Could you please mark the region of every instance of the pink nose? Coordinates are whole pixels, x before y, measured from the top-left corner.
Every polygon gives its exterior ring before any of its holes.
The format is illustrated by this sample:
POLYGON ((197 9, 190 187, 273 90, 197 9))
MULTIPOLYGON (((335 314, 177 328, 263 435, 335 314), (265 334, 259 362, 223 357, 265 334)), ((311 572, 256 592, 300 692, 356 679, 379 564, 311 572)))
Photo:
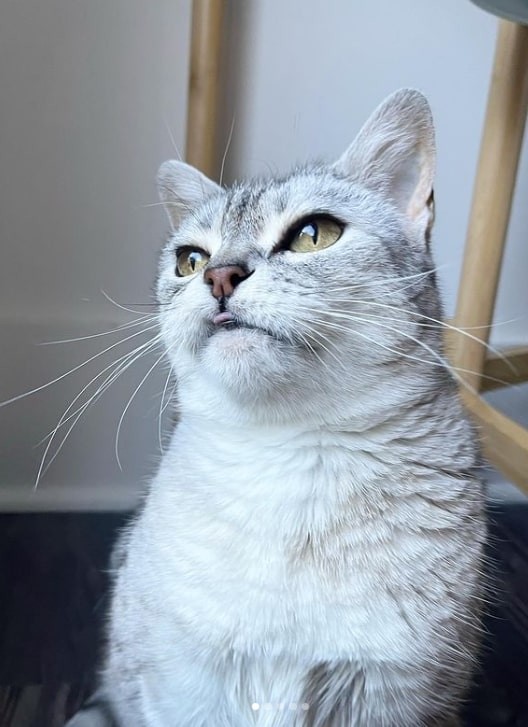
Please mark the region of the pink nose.
POLYGON ((238 284, 248 277, 249 273, 240 266, 236 265, 231 265, 208 269, 205 273, 204 278, 208 285, 210 285, 212 294, 216 299, 226 298, 231 296, 238 284))

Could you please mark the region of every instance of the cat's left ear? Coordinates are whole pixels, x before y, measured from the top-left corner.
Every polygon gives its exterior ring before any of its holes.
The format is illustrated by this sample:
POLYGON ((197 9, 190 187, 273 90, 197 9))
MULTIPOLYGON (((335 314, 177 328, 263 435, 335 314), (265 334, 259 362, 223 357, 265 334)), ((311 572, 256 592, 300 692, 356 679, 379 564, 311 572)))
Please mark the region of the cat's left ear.
POLYGON ((163 163, 158 172, 157 181, 160 198, 165 207, 173 230, 177 228, 183 218, 204 201, 207 197, 223 192, 222 188, 194 167, 184 162, 174 160, 170 160, 163 163))
POLYGON ((434 220, 434 206, 433 189, 436 155, 432 114, 427 100, 418 90, 402 89, 389 96, 374 112, 346 152, 333 166, 336 170, 389 198, 405 216, 414 237, 427 237, 434 220))

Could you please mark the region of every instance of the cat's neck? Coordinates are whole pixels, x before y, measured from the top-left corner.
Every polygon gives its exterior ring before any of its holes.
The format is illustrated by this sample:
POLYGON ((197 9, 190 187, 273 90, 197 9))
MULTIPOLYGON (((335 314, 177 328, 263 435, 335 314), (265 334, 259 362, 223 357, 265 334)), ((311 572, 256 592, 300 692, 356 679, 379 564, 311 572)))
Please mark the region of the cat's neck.
MULTIPOLYGON (((444 422, 445 412, 449 410, 451 397, 447 391, 440 396, 425 398, 420 402, 388 407, 352 409, 350 416, 332 419, 323 410, 320 417, 301 419, 297 417, 285 421, 261 420, 247 416, 226 416, 229 409, 205 408, 184 411, 173 435, 171 450, 176 453, 175 465, 184 452, 197 461, 211 462, 218 468, 242 465, 250 469, 265 467, 273 459, 302 461, 309 469, 311 460, 331 458, 335 452, 349 460, 348 464, 365 454, 392 462, 392 455, 397 451, 403 459, 420 459, 420 442, 439 428, 445 431, 444 422)), ((447 436, 444 431, 443 436, 447 443, 447 436)), ((369 403, 375 400, 370 396, 369 403)))
POLYGON ((455 390, 454 384, 447 382, 440 384, 430 376, 419 375, 414 371, 408 370, 394 373, 395 386, 388 386, 387 381, 380 378, 373 379, 366 388, 348 389, 345 381, 342 390, 335 392, 314 391, 307 387, 305 391, 289 391, 274 398, 243 398, 219 386, 216 382, 199 377, 188 377, 180 388, 179 414, 185 425, 194 427, 198 435, 205 436, 208 430, 216 436, 219 431, 230 432, 235 438, 248 436, 253 440, 275 437, 282 441, 291 433, 295 436, 306 434, 367 433, 379 427, 390 427, 393 422, 398 430, 406 416, 412 418, 424 407, 428 407, 431 400, 439 399, 455 390))
MULTIPOLYGON (((262 423, 227 418, 214 411, 184 411, 176 428, 153 487, 153 499, 164 507, 184 508, 186 513, 208 512, 213 520, 218 512, 234 508, 241 527, 250 527, 270 536, 280 524, 284 532, 297 532, 301 526, 310 529, 325 528, 346 503, 357 503, 359 514, 364 507, 377 507, 388 498, 401 498, 402 502, 420 490, 427 497, 435 497, 438 490, 444 492, 446 485, 442 469, 447 467, 445 457, 465 439, 464 431, 453 432, 448 420, 454 401, 446 391, 438 400, 434 398, 415 406, 401 407, 376 422, 358 418, 332 424, 309 421, 262 423), (433 452, 430 445, 432 435, 444 445, 433 452), (317 522, 311 520, 317 503, 317 522), (439 475, 431 472, 431 467, 437 467, 439 475)), ((468 468, 472 466, 474 454, 472 448, 469 458, 462 452, 458 455, 462 465, 468 468)), ((455 497, 458 491, 451 483, 450 489, 455 497)))
POLYGON ((179 422, 153 488, 155 500, 170 509, 171 504, 190 513, 208 513, 213 520, 217 513, 228 511, 241 528, 248 528, 270 537, 274 533, 295 533, 302 529, 313 531, 326 528, 343 508, 379 507, 388 497, 405 499, 421 488, 426 496, 434 496, 435 488, 446 485, 439 479, 426 476, 419 482, 419 460, 426 461, 420 440, 429 438, 423 428, 432 426, 433 418, 405 412, 397 421, 389 420, 361 431, 353 431, 343 422, 340 427, 318 427, 308 424, 243 425, 236 422, 219 424, 212 419, 187 415, 179 422))

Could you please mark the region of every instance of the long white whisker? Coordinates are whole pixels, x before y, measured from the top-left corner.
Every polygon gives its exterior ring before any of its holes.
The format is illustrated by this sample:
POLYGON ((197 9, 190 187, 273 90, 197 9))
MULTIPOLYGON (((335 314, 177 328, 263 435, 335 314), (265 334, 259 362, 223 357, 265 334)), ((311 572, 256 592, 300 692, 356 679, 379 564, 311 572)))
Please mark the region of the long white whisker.
MULTIPOLYGON (((141 354, 121 368, 115 371, 100 385, 95 393, 80 407, 76 411, 77 415, 65 434, 59 445, 51 458, 42 471, 41 477, 46 473, 53 462, 60 452, 63 446, 67 440, 70 434, 82 416, 89 407, 95 404, 115 381, 137 360, 143 356, 141 354)), ((70 415, 69 420, 75 415, 70 415)))
POLYGON ((183 160, 182 159, 181 154, 176 143, 172 130, 169 123, 168 119, 165 117, 165 123, 168 134, 173 147, 179 161, 183 160))
POLYGON ((123 305, 114 300, 107 292, 102 289, 101 290, 102 295, 111 303, 118 308, 127 312, 133 313, 137 315, 142 315, 145 311, 139 311, 123 305))
MULTIPOLYGON (((343 325, 320 321, 321 325, 328 325, 329 327, 357 334, 381 347, 398 355, 430 365, 442 367, 451 372, 458 382, 473 393, 477 392, 458 374, 471 374, 475 372, 459 367, 453 366, 445 359, 424 342, 417 339, 410 334, 385 324, 380 320, 365 319, 357 316, 349 316, 343 315, 342 317, 353 322, 362 322, 375 325, 384 328, 415 342, 419 346, 431 353, 439 363, 434 362, 412 356, 383 345, 377 341, 369 338, 355 329, 343 325)), ((500 380, 493 377, 485 376, 485 378, 492 380, 498 383, 505 383, 500 380)))
POLYGON ((164 413, 170 404, 173 400, 178 386, 178 382, 176 378, 164 405, 162 409, 162 414, 164 413))
POLYGON ((141 207, 144 208, 150 208, 154 207, 163 206, 163 208, 166 204, 165 202, 159 201, 158 202, 148 203, 142 204, 141 207))
MULTIPOLYGON (((505 362, 514 373, 518 373, 515 368, 500 351, 491 345, 483 341, 473 334, 469 333, 466 329, 462 329, 446 322, 416 311, 409 310, 377 302, 378 301, 360 300, 354 299, 354 303, 372 306, 390 310, 399 313, 405 313, 409 315, 414 316, 422 320, 426 320, 435 324, 439 327, 454 331, 485 346, 489 351, 505 361, 505 362)), ((361 315, 372 315, 370 314, 362 311, 361 315)), ((334 302, 345 302, 337 300, 334 302)), ((346 315, 343 311, 341 315, 346 315)))
POLYGON ((435 274, 445 266, 438 266, 419 273, 406 276, 397 276, 383 280, 373 281, 369 285, 379 286, 384 288, 386 283, 393 283, 407 281, 407 280, 411 281, 409 284, 380 293, 380 295, 389 295, 398 294, 412 287, 415 283, 435 274))
POLYGON ((222 159, 220 174, 219 181, 219 185, 222 186, 223 182, 223 178, 227 156, 229 151, 233 135, 235 124, 235 116, 233 116, 229 134, 224 153, 222 159))
MULTIPOLYGON (((330 345, 337 349, 337 345, 333 342, 319 330, 317 330, 312 327, 310 327, 311 340, 325 350, 339 365, 341 362, 337 355, 334 353, 325 345, 318 339, 321 338, 327 342, 330 345)), ((312 349, 314 353, 316 352, 312 349)))
POLYGON ((125 407, 119 421, 116 432, 115 443, 115 453, 117 462, 120 469, 122 472, 122 467, 119 455, 119 440, 122 424, 125 416, 133 400, 143 384, 151 373, 165 356, 167 351, 163 351, 163 353, 149 369, 136 388, 125 407))
POLYGON ((41 463, 34 488, 37 489, 40 478, 45 475, 49 468, 60 452, 72 431, 82 416, 89 407, 96 403, 114 382, 137 360, 148 351, 144 351, 143 353, 137 356, 127 364, 114 370, 98 388, 94 394, 82 405, 66 419, 60 424, 56 428, 51 434, 50 440, 42 458, 41 463), (73 418, 73 422, 68 428, 56 450, 44 468, 44 464, 53 439, 59 428, 60 427, 73 418))
POLYGON ((420 363, 443 368, 448 368, 445 362, 441 360, 441 362, 429 361, 403 352, 381 343, 362 333, 356 329, 334 324, 329 324, 330 327, 334 327, 337 329, 342 329, 359 336, 370 343, 382 348, 397 356, 416 361, 420 363))
MULTIPOLYGON (((330 345, 336 348, 335 343, 319 331, 308 325, 309 331, 308 336, 311 341, 322 348, 340 364, 341 363, 338 357, 316 338, 316 336, 323 339, 330 345)), ((325 368, 329 368, 327 365, 308 340, 298 329, 296 332, 296 336, 300 338, 304 345, 306 345, 311 352, 325 368)), ((291 317, 294 323, 295 323, 299 326, 306 325, 306 321, 301 321, 299 318, 292 315, 291 317)))
MULTIPOLYGON (((116 359, 106 366, 91 379, 81 390, 75 397, 63 414, 65 417, 75 404, 94 382, 111 369, 115 371, 120 370, 121 365, 126 364, 128 360, 132 359, 138 354, 142 355, 147 353, 149 349, 155 345, 161 337, 157 336, 152 339, 144 343, 116 359)), ((55 432, 64 424, 68 422, 74 416, 75 416, 84 405, 83 405, 70 414, 65 419, 61 418, 59 422, 53 430, 46 435, 37 443, 37 447, 44 443, 55 432)), ((111 373, 105 381, 109 380, 114 372, 111 373)))
POLYGON ((135 349, 121 357, 107 366, 92 379, 76 396, 64 412, 55 428, 44 439, 49 439, 42 457, 36 479, 34 489, 37 489, 40 479, 47 471, 61 450, 73 429, 85 411, 100 398, 100 397, 119 376, 131 365, 157 344, 160 339, 160 334, 151 340, 139 346, 135 349), (73 412, 69 413, 86 390, 99 378, 112 368, 113 372, 109 374, 91 397, 73 412), (57 433, 61 427, 73 418, 74 420, 52 457, 46 464, 47 456, 57 433))
POLYGON ((139 318, 129 323, 122 324, 116 328, 106 331, 92 334, 85 336, 73 338, 39 342, 38 345, 43 346, 71 343, 92 339, 124 331, 125 330, 136 327, 145 323, 149 323, 156 319, 151 313, 145 314, 139 318))
MULTIPOLYGON (((409 285, 396 289, 392 289, 387 293, 396 294, 412 286, 413 283, 436 273, 442 267, 436 267, 428 270, 404 276, 396 276, 388 278, 384 278, 377 281, 369 281, 369 287, 380 287, 385 288, 388 283, 397 283, 407 281, 413 281, 409 285)), ((331 286, 325 290, 332 292, 339 292, 356 291, 358 286, 352 285, 343 285, 341 286, 331 286)))
POLYGON ((59 382, 69 375, 79 370, 91 362, 118 346, 132 339, 133 338, 157 327, 155 324, 154 326, 141 330, 114 343, 106 348, 102 351, 90 357, 82 363, 77 365, 68 371, 48 382, 31 390, 0 403, 0 408, 8 405, 33 394, 37 393, 54 384, 59 382))
POLYGON ((160 405, 158 419, 158 441, 161 454, 164 452, 162 437, 162 420, 163 414, 170 401, 170 397, 165 403, 165 399, 173 370, 173 364, 171 364, 169 369, 160 401, 160 405))
POLYGON ((311 334, 315 333, 311 326, 309 332, 306 337, 303 333, 297 332, 296 335, 300 338, 302 342, 310 351, 317 359, 325 369, 329 369, 328 365, 314 348, 310 341, 310 339, 314 341, 314 343, 318 343, 311 334))

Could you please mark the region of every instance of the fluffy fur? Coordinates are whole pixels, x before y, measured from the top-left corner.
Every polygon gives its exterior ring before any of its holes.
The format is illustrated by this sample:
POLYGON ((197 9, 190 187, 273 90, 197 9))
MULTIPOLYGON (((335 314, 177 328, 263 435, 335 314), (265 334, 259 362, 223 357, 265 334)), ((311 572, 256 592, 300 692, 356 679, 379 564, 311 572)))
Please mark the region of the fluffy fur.
POLYGON ((184 163, 167 161, 159 172, 160 191, 170 216, 172 233, 161 257, 158 290, 161 329, 178 384, 179 420, 140 514, 122 538, 110 620, 109 645, 100 688, 107 715, 92 709, 74 719, 72 725, 111 724, 127 727, 392 727, 454 725, 474 661, 478 639, 484 524, 475 437, 459 403, 456 384, 446 366, 442 346, 441 310, 428 240, 433 215, 434 133, 429 108, 421 93, 403 90, 385 100, 338 163, 309 165, 283 178, 251 181, 224 190, 184 163), (340 240, 326 249, 301 254, 278 246, 291 225, 316 214, 330 215, 344 224, 340 240), (227 265, 240 265, 249 274, 226 300, 216 300, 203 272, 227 265), (199 247, 211 256, 205 269, 187 277, 175 276, 175 254, 182 246, 199 247), (220 327, 213 319, 225 307, 237 324, 220 327))

